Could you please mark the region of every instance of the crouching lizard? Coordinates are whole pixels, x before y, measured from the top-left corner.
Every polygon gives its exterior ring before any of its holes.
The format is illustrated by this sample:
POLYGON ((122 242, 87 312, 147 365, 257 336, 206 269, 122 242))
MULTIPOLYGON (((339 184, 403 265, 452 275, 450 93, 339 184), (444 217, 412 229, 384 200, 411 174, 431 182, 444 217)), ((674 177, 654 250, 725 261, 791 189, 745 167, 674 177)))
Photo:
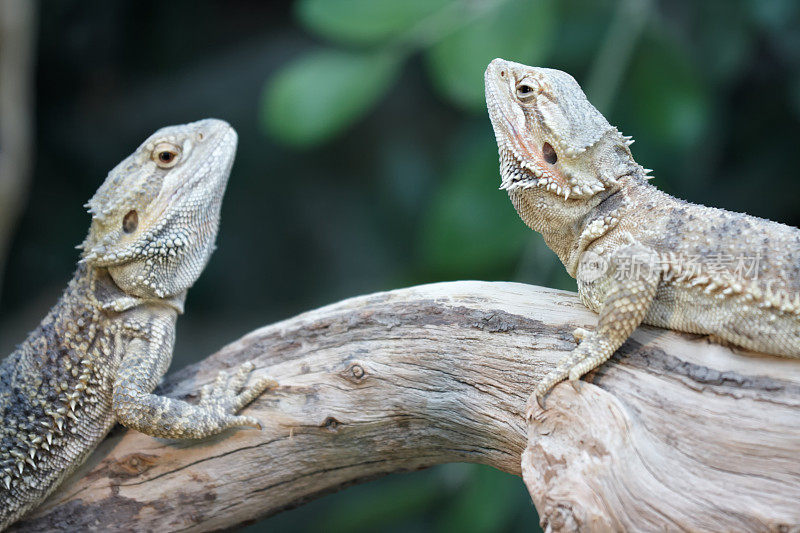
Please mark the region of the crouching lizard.
POLYGON ((214 249, 223 196, 238 144, 236 133, 226 122, 212 119, 160 129, 113 170, 87 205, 92 221, 78 267, 63 296, 29 337, 0 366, 0 530, 5 528, 36 506, 82 463, 116 422, 158 438, 198 439, 238 426, 261 427, 255 418, 234 414, 276 382, 266 376, 243 388, 253 365, 245 364, 231 376, 221 373, 214 385, 204 388, 198 405, 151 394, 171 362, 177 316, 182 313, 187 290, 196 281, 214 249))
POLYGON ((800 358, 800 229, 743 214, 688 203, 665 194, 648 183, 648 171, 634 161, 629 148, 633 140, 620 134, 589 102, 574 78, 564 72, 494 59, 485 72, 486 101, 499 149, 502 184, 523 222, 543 236, 547 245, 557 254, 571 276, 576 278, 581 302, 600 315, 595 332, 578 329, 574 335, 580 344, 537 384, 534 394, 542 409, 547 392, 567 377, 577 389, 580 377, 603 363, 618 349, 640 323, 691 333, 710 335, 712 339, 763 353, 800 358))

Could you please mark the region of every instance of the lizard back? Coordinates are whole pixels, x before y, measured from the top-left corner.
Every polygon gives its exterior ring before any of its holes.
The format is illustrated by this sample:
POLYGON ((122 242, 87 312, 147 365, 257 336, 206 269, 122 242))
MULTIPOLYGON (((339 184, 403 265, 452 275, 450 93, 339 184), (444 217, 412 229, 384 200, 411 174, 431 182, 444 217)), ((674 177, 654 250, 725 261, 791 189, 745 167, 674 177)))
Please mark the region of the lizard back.
MULTIPOLYGON (((73 470, 106 434, 114 422, 111 410, 111 391, 115 369, 120 363, 115 339, 120 331, 99 306, 93 289, 97 284, 92 271, 82 264, 59 301, 36 329, 27 338, 0 366, 0 415, 3 421, 0 436, 0 525, 12 521, 30 505, 44 498, 57 484, 73 470)), ((100 279, 101 285, 109 281, 100 279)))

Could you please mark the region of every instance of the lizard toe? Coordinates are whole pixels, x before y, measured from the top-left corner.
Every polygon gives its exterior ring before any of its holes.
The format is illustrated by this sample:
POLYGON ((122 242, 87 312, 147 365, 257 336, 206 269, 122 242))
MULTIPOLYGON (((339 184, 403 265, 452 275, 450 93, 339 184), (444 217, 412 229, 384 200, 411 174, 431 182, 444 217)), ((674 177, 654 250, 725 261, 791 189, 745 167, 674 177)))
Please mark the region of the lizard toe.
POLYGON ((253 417, 247 416, 230 416, 227 421, 226 426, 231 428, 236 427, 249 427, 261 430, 263 429, 261 424, 259 420, 253 417))
POLYGON ((236 411, 251 403, 255 399, 261 395, 264 391, 278 387, 278 382, 273 378, 268 376, 261 378, 252 385, 248 387, 242 392, 236 396, 236 411))
POLYGON ((577 327, 573 332, 573 336, 576 342, 579 343, 589 336, 593 332, 581 327, 577 327))
POLYGON ((226 387, 230 390, 238 390, 244 385, 252 371, 255 367, 253 363, 248 361, 241 365, 234 375, 230 379, 226 387))

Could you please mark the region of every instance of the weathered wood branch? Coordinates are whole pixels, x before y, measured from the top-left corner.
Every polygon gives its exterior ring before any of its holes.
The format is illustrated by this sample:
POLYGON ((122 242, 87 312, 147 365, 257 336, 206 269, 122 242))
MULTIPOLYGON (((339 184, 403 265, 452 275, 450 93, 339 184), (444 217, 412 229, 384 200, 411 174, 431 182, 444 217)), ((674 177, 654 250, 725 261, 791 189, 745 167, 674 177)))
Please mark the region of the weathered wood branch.
POLYGON ((593 326, 596 319, 569 293, 510 283, 456 282, 416 287, 351 299, 254 331, 203 361, 171 376, 161 389, 170 395, 190 398, 219 371, 249 360, 280 381, 280 387, 257 400, 247 411, 263 420, 264 431, 238 430, 201 443, 190 444, 154 439, 133 431, 116 431, 97 451, 84 468, 27 521, 17 525, 21 531, 97 529, 110 530, 210 530, 233 526, 289 508, 341 487, 384 474, 455 461, 481 462, 523 476, 544 523, 555 530, 599 529, 776 530, 800 525, 800 361, 739 354, 700 338, 641 327, 616 357, 583 383, 579 392, 563 383, 548 397, 548 411, 531 408, 530 426, 526 422, 526 403, 534 383, 574 346, 572 329, 593 326))

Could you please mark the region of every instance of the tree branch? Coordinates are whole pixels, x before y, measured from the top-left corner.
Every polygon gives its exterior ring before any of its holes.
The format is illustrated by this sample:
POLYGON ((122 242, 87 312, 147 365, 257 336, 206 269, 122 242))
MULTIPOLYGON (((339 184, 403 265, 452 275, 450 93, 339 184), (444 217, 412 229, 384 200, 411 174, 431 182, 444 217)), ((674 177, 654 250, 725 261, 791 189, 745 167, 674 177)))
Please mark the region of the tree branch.
POLYGON ((189 399, 220 370, 249 360, 280 381, 280 387, 257 400, 246 412, 262 419, 264 431, 237 430, 197 444, 154 439, 134 431, 118 430, 100 446, 88 463, 33 516, 17 526, 20 531, 73 530, 93 527, 108 530, 209 530, 230 527, 284 510, 345 486, 385 474, 456 461, 480 462, 524 477, 544 524, 556 530, 601 529, 728 529, 773 530, 800 522, 800 362, 772 357, 739 355, 700 338, 642 327, 614 358, 576 392, 567 384, 559 385, 548 398, 548 411, 531 408, 530 426, 526 422, 526 402, 535 382, 574 346, 571 333, 574 327, 592 327, 597 319, 570 293, 511 283, 455 282, 415 287, 349 299, 252 332, 206 359, 171 376, 161 388, 166 394, 189 399))

